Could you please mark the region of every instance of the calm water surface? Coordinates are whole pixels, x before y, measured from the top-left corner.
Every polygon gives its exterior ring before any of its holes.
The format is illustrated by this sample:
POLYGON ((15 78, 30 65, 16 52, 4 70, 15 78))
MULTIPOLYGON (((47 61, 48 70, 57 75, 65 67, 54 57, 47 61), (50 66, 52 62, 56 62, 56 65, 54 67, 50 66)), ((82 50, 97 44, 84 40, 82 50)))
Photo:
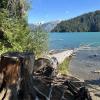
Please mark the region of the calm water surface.
POLYGON ((67 33, 49 33, 49 47, 50 51, 52 49, 60 49, 73 48, 77 48, 81 45, 88 45, 86 44, 97 45, 95 46, 100 45, 100 32, 79 32, 71 33, 65 32, 67 33))

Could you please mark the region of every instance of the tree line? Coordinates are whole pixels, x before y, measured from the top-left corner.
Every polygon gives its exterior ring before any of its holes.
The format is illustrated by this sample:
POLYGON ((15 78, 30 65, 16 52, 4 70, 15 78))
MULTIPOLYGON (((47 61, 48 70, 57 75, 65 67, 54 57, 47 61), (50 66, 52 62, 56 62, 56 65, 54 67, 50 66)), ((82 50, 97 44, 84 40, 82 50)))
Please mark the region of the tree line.
POLYGON ((96 10, 98 11, 88 13, 77 17, 66 21, 63 21, 56 26, 52 31, 53 32, 100 32, 100 10, 96 10))

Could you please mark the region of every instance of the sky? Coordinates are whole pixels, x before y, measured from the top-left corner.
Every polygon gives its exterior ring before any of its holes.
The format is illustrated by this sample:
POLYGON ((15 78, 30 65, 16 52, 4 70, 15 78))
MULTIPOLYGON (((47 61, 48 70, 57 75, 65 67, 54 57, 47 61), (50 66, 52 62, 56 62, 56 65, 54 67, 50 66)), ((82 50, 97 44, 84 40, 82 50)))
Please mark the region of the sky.
POLYGON ((86 13, 98 10, 100 10, 100 0, 31 0, 30 5, 31 3, 31 8, 28 13, 28 22, 31 23, 45 23, 50 21, 63 20, 67 20, 72 18, 83 14, 86 13))

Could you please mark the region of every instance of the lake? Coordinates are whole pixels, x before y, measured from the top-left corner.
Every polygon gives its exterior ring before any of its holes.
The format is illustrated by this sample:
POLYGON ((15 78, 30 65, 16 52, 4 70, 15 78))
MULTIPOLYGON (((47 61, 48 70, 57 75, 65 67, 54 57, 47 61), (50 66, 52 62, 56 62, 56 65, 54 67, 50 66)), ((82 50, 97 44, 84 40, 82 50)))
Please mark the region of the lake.
POLYGON ((64 33, 49 33, 49 50, 56 49, 67 49, 65 48, 70 49, 71 47, 71 49, 80 47, 80 45, 87 45, 96 46, 100 46, 100 32, 76 32, 72 33, 66 32, 64 33))
MULTIPOLYGON (((91 73, 96 70, 100 70, 100 32, 78 32, 80 33, 74 32, 76 33, 49 33, 49 49, 51 50, 53 49, 57 50, 68 49, 72 49, 77 48, 77 51, 75 53, 75 57, 74 55, 69 65, 69 69, 72 74, 77 77, 85 80, 98 80, 100 81, 100 74, 97 74, 91 73)), ((99 81, 95 81, 97 82, 99 81)), ((98 83, 100 84, 100 82, 98 83)))

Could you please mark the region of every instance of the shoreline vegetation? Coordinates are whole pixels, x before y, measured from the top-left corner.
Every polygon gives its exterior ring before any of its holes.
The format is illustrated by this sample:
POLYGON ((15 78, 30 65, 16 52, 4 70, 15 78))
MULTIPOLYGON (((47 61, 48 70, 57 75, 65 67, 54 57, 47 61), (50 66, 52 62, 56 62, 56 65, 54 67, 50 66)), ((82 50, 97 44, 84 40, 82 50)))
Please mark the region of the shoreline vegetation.
POLYGON ((63 61, 62 64, 59 65, 58 69, 58 73, 65 75, 68 75, 69 73, 69 64, 72 58, 72 55, 70 56, 63 61))

